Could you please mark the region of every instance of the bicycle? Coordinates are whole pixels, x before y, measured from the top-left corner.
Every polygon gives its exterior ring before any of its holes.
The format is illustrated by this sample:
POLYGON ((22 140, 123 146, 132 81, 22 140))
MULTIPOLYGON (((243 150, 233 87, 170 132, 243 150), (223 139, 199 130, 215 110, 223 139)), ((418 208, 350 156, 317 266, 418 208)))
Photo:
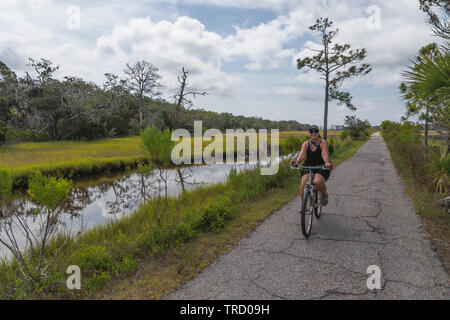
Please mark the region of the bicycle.
POLYGON ((314 174, 319 170, 331 170, 323 166, 291 166, 292 169, 304 169, 308 170, 309 177, 307 182, 304 188, 304 195, 302 200, 302 204, 300 212, 301 214, 301 224, 302 232, 305 237, 309 237, 311 233, 312 226, 313 220, 313 212, 317 219, 319 219, 321 215, 322 211, 322 203, 321 199, 322 197, 321 193, 317 190, 312 182, 314 174))

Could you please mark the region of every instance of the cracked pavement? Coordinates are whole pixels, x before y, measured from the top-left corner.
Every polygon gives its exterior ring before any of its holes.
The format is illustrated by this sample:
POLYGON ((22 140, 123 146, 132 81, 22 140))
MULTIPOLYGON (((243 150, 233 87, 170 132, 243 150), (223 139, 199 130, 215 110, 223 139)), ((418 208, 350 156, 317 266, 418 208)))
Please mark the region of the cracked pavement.
POLYGON ((320 220, 315 218, 311 236, 307 239, 302 235, 298 210, 300 203, 299 197, 284 205, 280 210, 269 217, 250 234, 227 253, 219 257, 195 278, 185 283, 164 299, 223 300, 356 299, 448 299, 450 290, 449 277, 406 193, 405 188, 393 165, 386 146, 381 136, 375 133, 368 142, 352 157, 335 169, 327 183, 329 201, 320 220), (381 288, 369 290, 367 286, 367 267, 375 265, 381 269, 381 288))

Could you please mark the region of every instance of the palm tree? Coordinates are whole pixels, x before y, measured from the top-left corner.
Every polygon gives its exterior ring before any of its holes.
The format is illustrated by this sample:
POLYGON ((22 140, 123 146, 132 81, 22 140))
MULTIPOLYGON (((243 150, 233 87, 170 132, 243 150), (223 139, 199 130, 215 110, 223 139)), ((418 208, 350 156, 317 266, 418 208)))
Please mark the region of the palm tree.
POLYGON ((441 144, 440 150, 440 154, 436 153, 434 150, 430 149, 430 162, 425 166, 430 171, 432 176, 432 180, 430 188, 433 192, 444 193, 450 189, 450 155, 445 153, 445 145, 441 144))
POLYGON ((450 50, 444 47, 439 50, 434 54, 430 56, 426 55, 416 59, 412 66, 408 66, 408 70, 403 73, 404 77, 407 79, 406 84, 407 89, 403 94, 405 99, 412 99, 415 101, 426 101, 431 103, 428 109, 433 119, 440 125, 446 129, 447 133, 447 149, 446 156, 450 151, 449 135, 450 127, 450 50))
MULTIPOLYGON (((433 103, 432 99, 424 100, 413 91, 410 86, 403 82, 400 86, 400 90, 404 98, 407 102, 407 113, 404 119, 408 119, 410 116, 415 115, 421 112, 419 120, 425 120, 425 125, 424 142, 425 148, 428 144, 428 135, 429 123, 431 119, 429 112, 429 107, 433 103)), ((431 57, 435 56, 438 52, 438 48, 436 43, 432 43, 426 46, 425 46, 420 49, 419 54, 416 58, 416 66, 419 66, 425 57, 431 57)))
POLYGON ((424 56, 419 62, 414 62, 414 66, 408 66, 409 70, 404 73, 411 87, 411 92, 419 98, 425 99, 432 98, 436 98, 436 104, 444 104, 448 105, 450 102, 450 52, 443 52, 445 53, 438 52, 435 57, 424 56))

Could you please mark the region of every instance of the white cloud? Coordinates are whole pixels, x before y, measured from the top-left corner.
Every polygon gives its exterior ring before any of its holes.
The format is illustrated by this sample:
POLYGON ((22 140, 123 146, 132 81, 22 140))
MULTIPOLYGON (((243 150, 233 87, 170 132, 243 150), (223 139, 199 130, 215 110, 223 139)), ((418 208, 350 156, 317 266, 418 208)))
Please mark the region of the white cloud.
POLYGON ((214 5, 224 7, 232 7, 250 9, 255 9, 259 8, 275 10, 279 10, 288 8, 292 8, 298 4, 297 0, 240 0, 226 0, 228 1, 220 0, 157 0, 157 1, 175 4, 177 3, 203 5, 214 5))
MULTIPOLYGON (((367 81, 376 86, 389 87, 396 84, 401 78, 401 71, 420 47, 436 40, 431 35, 425 24, 423 15, 418 8, 418 4, 410 0, 399 0, 397 1, 373 1, 380 7, 380 29, 368 28, 367 22, 370 15, 366 11, 367 7, 374 3, 367 2, 367 6, 361 4, 360 6, 351 8, 349 1, 342 1, 338 3, 333 0, 320 16, 329 16, 334 22, 333 28, 339 28, 339 33, 336 39, 336 43, 351 43, 352 49, 363 48, 367 49, 367 56, 364 62, 371 64, 373 68, 372 73, 367 76, 367 81), (349 9, 354 14, 343 14, 343 8, 349 9)), ((321 47, 319 42, 307 41, 299 52, 294 56, 293 63, 296 64, 297 58, 315 55, 315 53, 305 48, 317 49, 321 47)))
POLYGON ((273 93, 277 94, 278 95, 290 95, 295 96, 298 100, 303 101, 317 101, 321 99, 321 94, 318 93, 314 91, 308 90, 301 88, 287 86, 285 87, 277 87, 273 89, 273 93))
POLYGON ((178 86, 176 75, 180 74, 182 67, 190 71, 189 83, 192 87, 218 94, 226 95, 234 91, 239 79, 220 71, 221 62, 230 56, 225 51, 222 37, 215 33, 207 31, 199 21, 188 17, 180 17, 173 23, 168 21, 154 22, 148 17, 147 18, 131 19, 127 25, 116 25, 110 34, 101 37, 97 39, 96 51, 98 55, 110 55, 113 61, 121 61, 122 67, 127 62, 144 59, 149 61, 157 66, 163 76, 163 83, 169 88, 174 88, 178 86))
POLYGON ((299 88, 289 87, 277 87, 272 91, 276 94, 283 95, 296 95, 300 93, 300 89, 299 88))
MULTIPOLYGON (((253 84, 255 92, 277 90, 276 94, 286 96, 276 98, 287 99, 301 95, 313 102, 313 91, 300 91, 303 86, 309 89, 314 85, 318 92, 323 92, 323 81, 316 72, 301 73, 296 70, 296 58, 315 54, 305 49, 317 47, 317 40, 308 28, 319 16, 328 16, 340 30, 338 43, 351 43, 352 48, 367 48, 367 61, 374 69, 366 78, 347 81, 345 88, 361 83, 370 88, 395 91, 401 78, 401 72, 421 46, 436 40, 424 22, 424 15, 419 11, 417 1, 405 0, 390 1, 372 0, 353 1, 347 0, 263 0, 259 1, 247 0, 155 0, 150 4, 134 1, 123 2, 112 0, 106 4, 99 2, 78 1, 82 14, 82 28, 78 31, 67 30, 65 8, 73 3, 48 0, 38 0, 31 3, 24 0, 1 0, 0 8, 0 58, 16 71, 24 72, 28 57, 46 57, 61 65, 59 75, 77 75, 96 82, 104 82, 103 72, 121 73, 126 63, 146 59, 159 67, 168 96, 178 85, 176 78, 183 66, 192 72, 188 81, 192 87, 208 91, 208 100, 212 108, 215 102, 227 108, 221 100, 225 95, 239 94, 239 99, 232 100, 234 109, 241 113, 247 108, 256 110, 244 112, 257 114, 268 101, 251 101, 255 96, 241 96, 242 88, 249 86, 242 74, 254 74, 258 77, 253 84), (220 10, 221 6, 250 9, 255 8, 269 9, 279 14, 275 19, 249 28, 237 27, 228 35, 221 35, 205 27, 213 22, 178 16, 177 3, 186 5, 193 4, 208 4, 207 10, 220 10), (367 29, 367 20, 370 14, 365 11, 371 5, 379 6, 381 15, 380 29, 367 29), (161 10, 156 4, 164 3, 167 9, 161 10), (263 78, 272 84, 263 83, 263 78), (282 82, 275 80, 283 77, 282 82)), ((374 101, 378 110, 383 110, 380 101, 374 101)), ((355 96, 356 101, 361 98, 360 90, 355 96)), ((369 95, 365 90, 362 95, 369 95)))
POLYGON ((246 64, 245 67, 246 68, 249 70, 256 71, 256 70, 260 70, 262 66, 261 63, 255 62, 251 62, 253 63, 246 64))

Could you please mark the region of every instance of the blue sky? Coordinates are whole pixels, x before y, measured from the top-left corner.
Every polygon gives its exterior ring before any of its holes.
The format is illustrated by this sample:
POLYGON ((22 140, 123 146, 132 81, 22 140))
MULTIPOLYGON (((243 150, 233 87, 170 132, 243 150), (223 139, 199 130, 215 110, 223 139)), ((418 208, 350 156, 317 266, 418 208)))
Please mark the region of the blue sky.
POLYGON ((190 71, 189 83, 192 89, 207 91, 208 95, 194 100, 194 108, 279 120, 294 120, 322 125, 323 117, 324 85, 315 73, 305 74, 296 69, 296 58, 311 55, 307 48, 316 46, 319 40, 308 28, 319 16, 328 16, 340 30, 337 42, 351 44, 353 48, 367 48, 367 61, 373 68, 372 74, 364 78, 347 81, 343 86, 353 94, 353 103, 358 109, 355 113, 331 103, 328 124, 343 124, 346 115, 355 115, 376 125, 384 119, 398 121, 405 111, 404 103, 401 99, 398 90, 402 72, 421 46, 437 40, 433 38, 416 0, 379 1, 321 0, 198 0, 112 1, 2 0, 0 4, 0 59, 20 75, 30 69, 26 66, 28 58, 48 58, 60 66, 58 77, 75 75, 100 84, 104 82, 104 73, 112 72, 122 77, 125 64, 147 59, 158 68, 163 78, 165 98, 170 99, 177 87, 177 79, 182 67, 190 71))

